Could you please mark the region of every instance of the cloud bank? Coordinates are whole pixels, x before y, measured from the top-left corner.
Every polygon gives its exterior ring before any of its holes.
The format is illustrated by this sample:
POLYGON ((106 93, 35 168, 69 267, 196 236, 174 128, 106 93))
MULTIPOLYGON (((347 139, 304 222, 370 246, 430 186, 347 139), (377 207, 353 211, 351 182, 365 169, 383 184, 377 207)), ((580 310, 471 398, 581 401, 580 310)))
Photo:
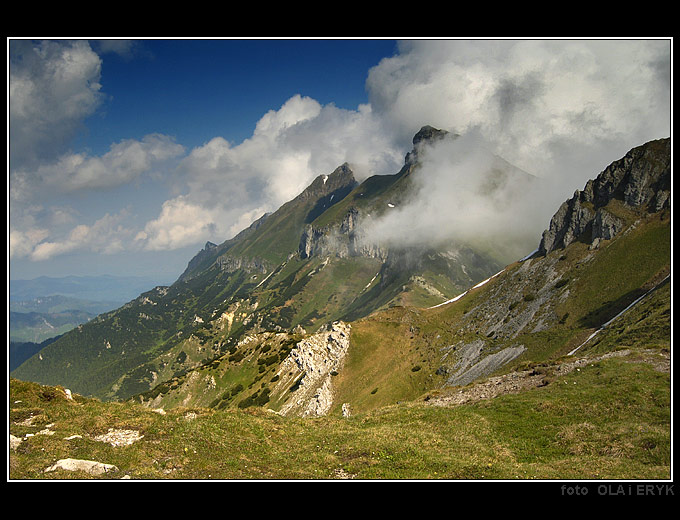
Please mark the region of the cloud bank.
POLYGON ((422 155, 423 167, 416 179, 420 194, 405 206, 389 211, 382 220, 368 224, 368 239, 401 245, 420 245, 454 239, 498 252, 508 262, 532 251, 559 204, 629 149, 650 140, 670 136, 670 46, 668 41, 416 41, 403 43, 398 56, 384 60, 369 72, 367 83, 374 111, 391 129, 413 130, 420 122, 463 135, 458 141, 442 141, 422 155), (522 182, 521 176, 490 189, 486 173, 491 168, 494 153, 538 178, 531 183, 522 182))
POLYGON ((559 203, 635 145, 670 135, 670 44, 669 40, 525 41, 450 40, 401 42, 398 55, 384 59, 367 72, 368 103, 351 110, 323 104, 301 93, 261 116, 251 137, 240 143, 230 143, 219 135, 190 151, 161 133, 115 143, 100 157, 69 150, 67 145, 88 116, 94 114, 102 101, 101 58, 87 42, 20 42, 10 50, 10 189, 11 217, 10 250, 12 258, 46 259, 67 251, 170 250, 230 238, 265 212, 273 211, 307 186, 317 175, 329 173, 345 161, 353 165, 358 177, 397 173, 419 127, 430 125, 465 136, 456 146, 434 149, 426 155, 419 197, 374 228, 384 240, 413 235, 439 241, 442 229, 480 239, 499 240, 510 223, 524 242, 538 237, 559 203), (158 206, 154 217, 130 222, 125 211, 102 214, 58 232, 53 224, 57 210, 48 195, 55 192, 83 197, 95 190, 119 195, 126 186, 143 181, 156 183, 173 194, 158 206), (542 193, 496 191, 495 198, 480 198, 477 170, 488 158, 483 154, 463 155, 462 143, 482 143, 484 148, 541 179, 542 193))

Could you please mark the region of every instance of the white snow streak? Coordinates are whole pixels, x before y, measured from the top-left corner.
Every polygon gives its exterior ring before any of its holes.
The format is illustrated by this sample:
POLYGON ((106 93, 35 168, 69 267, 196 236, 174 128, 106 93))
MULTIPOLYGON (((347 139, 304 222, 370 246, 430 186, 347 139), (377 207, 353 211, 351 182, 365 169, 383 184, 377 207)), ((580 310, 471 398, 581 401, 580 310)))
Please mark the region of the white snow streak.
POLYGON ((614 321, 638 303, 663 283, 667 279, 671 276, 669 275, 651 289, 638 298, 630 304, 624 309, 615 316, 603 324, 594 332, 580 345, 566 355, 571 356, 586 344, 595 336, 600 332, 607 327, 614 321))
POLYGON ((436 305, 428 308, 431 309, 439 307, 456 301, 460 299, 464 296, 470 291, 482 286, 505 271, 503 268, 502 270, 490 277, 477 284, 470 289, 455 297, 451 299, 436 305))

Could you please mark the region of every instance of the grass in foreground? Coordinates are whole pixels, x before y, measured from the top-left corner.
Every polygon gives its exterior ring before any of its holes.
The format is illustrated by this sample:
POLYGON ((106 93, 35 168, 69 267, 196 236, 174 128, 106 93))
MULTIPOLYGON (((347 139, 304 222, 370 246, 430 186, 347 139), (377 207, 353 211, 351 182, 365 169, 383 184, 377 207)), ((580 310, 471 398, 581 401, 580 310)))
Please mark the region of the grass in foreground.
POLYGON ((284 418, 262 409, 235 410, 173 409, 163 415, 131 403, 105 403, 76 396, 75 402, 65 400, 62 389, 10 380, 10 433, 18 437, 34 433, 10 453, 10 479, 69 479, 102 478, 163 479, 528 479, 666 479, 670 477, 670 375, 646 364, 623 358, 597 362, 555 380, 546 387, 454 408, 433 407, 422 401, 414 401, 347 418, 330 417, 311 419, 284 418), (96 478, 81 472, 58 471, 44 474, 44 469, 62 458, 88 459, 115 465, 120 470, 96 478), (113 429, 138 430, 144 437, 130 445, 115 447, 92 438, 113 429), (31 425, 18 425, 31 416, 31 425), (52 435, 36 434, 47 429, 52 435), (82 437, 64 440, 74 434, 82 437))

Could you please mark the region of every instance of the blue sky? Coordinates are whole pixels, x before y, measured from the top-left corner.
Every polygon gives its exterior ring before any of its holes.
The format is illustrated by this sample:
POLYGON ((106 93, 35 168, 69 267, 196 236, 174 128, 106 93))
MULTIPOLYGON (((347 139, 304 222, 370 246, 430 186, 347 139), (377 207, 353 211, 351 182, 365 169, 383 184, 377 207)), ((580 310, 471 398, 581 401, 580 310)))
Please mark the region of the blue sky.
POLYGON ((139 138, 158 131, 176 136, 178 141, 191 148, 200 145, 216 136, 221 136, 230 141, 239 142, 251 136, 256 123, 263 114, 282 105, 295 94, 307 95, 322 104, 333 103, 341 108, 352 109, 368 101, 365 84, 368 69, 396 52, 396 40, 178 40, 148 40, 137 42, 121 56, 114 53, 104 54, 101 80, 107 99, 98 112, 87 121, 88 131, 81 138, 81 145, 92 146, 99 152, 105 152, 111 142, 126 138, 139 138))
MULTIPOLYGON (((8 182, 8 253, 10 278, 102 274, 155 276, 161 282, 172 282, 206 241, 223 242, 265 212, 274 211, 320 175, 348 161, 359 179, 375 174, 398 172, 415 131, 427 124, 476 138, 502 157, 546 180, 551 189, 541 197, 530 218, 513 223, 538 238, 559 203, 635 145, 670 135, 671 39, 631 40, 311 40, 9 40, 8 123, 10 128, 8 182)), ((448 225, 465 210, 466 201, 459 200, 422 221, 419 234, 448 225)), ((464 174, 448 171, 437 189, 453 201, 464 174)), ((494 216, 480 214, 480 235, 494 216)))

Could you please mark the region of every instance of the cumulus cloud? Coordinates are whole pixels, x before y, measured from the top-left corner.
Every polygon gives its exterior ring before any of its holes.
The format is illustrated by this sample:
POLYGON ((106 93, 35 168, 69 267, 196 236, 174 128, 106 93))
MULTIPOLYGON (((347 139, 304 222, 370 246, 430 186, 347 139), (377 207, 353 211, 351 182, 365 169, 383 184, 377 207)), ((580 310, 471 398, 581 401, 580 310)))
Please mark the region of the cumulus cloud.
POLYGON ((9 253, 10 259, 15 258, 22 258, 30 256, 36 246, 49 236, 48 230, 43 228, 31 228, 24 230, 15 229, 9 231, 9 253))
POLYGON ((407 136, 426 123, 462 134, 475 130, 491 144, 497 153, 517 165, 537 175, 571 175, 576 186, 599 171, 573 171, 583 167, 597 167, 647 140, 669 136, 670 92, 670 42, 666 40, 455 40, 451 41, 403 41, 398 55, 383 60, 368 73, 367 86, 374 111, 407 136), (587 155, 588 160, 575 165, 574 159, 578 154, 587 155))
POLYGON ((403 159, 403 152, 395 148, 372 115, 369 107, 362 107, 356 111, 344 110, 331 105, 323 106, 309 97, 294 95, 277 110, 270 110, 258 121, 252 136, 239 144, 233 145, 221 137, 215 137, 204 145, 193 149, 180 163, 175 173, 176 177, 186 182, 186 191, 165 203, 159 216, 146 224, 137 241, 149 250, 172 249, 209 240, 221 241, 232 237, 266 212, 274 211, 283 204, 296 196, 319 175, 328 174, 344 162, 353 164, 359 177, 377 173, 393 173, 403 159))
POLYGON ((90 226, 82 224, 75 226, 64 238, 52 240, 46 240, 49 236, 49 231, 42 229, 30 229, 26 231, 14 230, 10 232, 10 258, 27 257, 35 261, 43 261, 48 260, 57 255, 79 251, 84 251, 105 254, 114 254, 125 250, 125 243, 129 241, 132 231, 121 224, 124 212, 114 215, 107 214, 90 226))
POLYGON ((29 40, 11 40, 9 47, 9 120, 11 169, 34 166, 61 153, 80 127, 84 119, 95 112, 102 100, 101 83, 101 59, 91 48, 86 40, 33 42, 29 40))
POLYGON ((42 164, 35 169, 12 171, 12 196, 17 199, 29 196, 37 189, 46 189, 67 192, 89 189, 109 189, 126 184, 151 171, 153 167, 184 154, 184 147, 174 142, 172 138, 158 134, 145 136, 142 140, 126 140, 113 144, 108 152, 101 156, 89 156, 84 153, 68 153, 61 156, 54 162, 42 164))

